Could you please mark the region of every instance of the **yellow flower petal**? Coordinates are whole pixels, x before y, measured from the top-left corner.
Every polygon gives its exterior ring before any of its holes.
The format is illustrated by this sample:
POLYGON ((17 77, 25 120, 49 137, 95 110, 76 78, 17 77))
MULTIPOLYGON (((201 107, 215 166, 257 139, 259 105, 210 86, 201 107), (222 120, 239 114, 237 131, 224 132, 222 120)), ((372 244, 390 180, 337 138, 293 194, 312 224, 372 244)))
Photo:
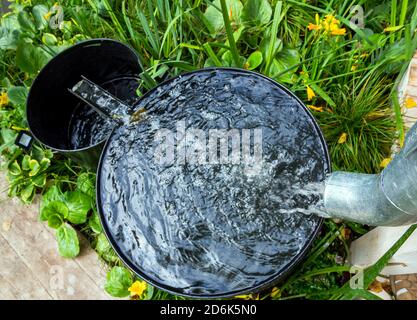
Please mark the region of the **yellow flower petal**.
POLYGON ((47 13, 43 15, 45 16, 43 16, 45 20, 47 20, 51 17, 52 13, 50 12, 47 13))
POLYGON ((312 105, 307 105, 308 108, 312 110, 318 111, 319 112, 323 112, 324 110, 324 108, 323 107, 319 107, 312 105))
POLYGON ((322 28, 321 25, 317 25, 310 23, 309 22, 308 29, 309 30, 320 30, 322 28))
POLYGON ((347 133, 342 133, 338 140, 338 144, 342 144, 346 142, 347 138, 347 133))
POLYGON ((307 86, 307 95, 308 101, 310 101, 316 96, 314 92, 310 87, 311 86, 307 86))
POLYGON ((380 164, 381 169, 382 168, 385 168, 390 162, 392 159, 390 158, 386 158, 382 160, 380 164))
POLYGON ((413 108, 417 107, 417 102, 413 99, 409 97, 407 97, 405 101, 405 107, 408 108, 413 108))
POLYGON ((332 36, 333 35, 345 35, 346 33, 346 29, 344 28, 338 28, 331 31, 332 36))
POLYGON ((128 289, 129 293, 130 291, 131 296, 139 296, 139 297, 143 294, 147 287, 147 286, 146 282, 142 281, 135 281, 128 289))
POLYGON ((276 287, 275 286, 272 290, 271 295, 272 298, 275 298, 280 297, 281 293, 280 289, 279 289, 276 287))
POLYGON ((251 294, 247 295, 242 295, 236 296, 234 297, 238 299, 249 300, 259 300, 259 294, 255 295, 254 294, 251 294))
POLYGON ((1 92, 0 99, 0 107, 7 105, 9 103, 9 99, 7 94, 8 93, 4 92, 2 94, 1 92))
POLYGON ((352 65, 351 70, 352 71, 356 71, 358 66, 356 65, 352 65))

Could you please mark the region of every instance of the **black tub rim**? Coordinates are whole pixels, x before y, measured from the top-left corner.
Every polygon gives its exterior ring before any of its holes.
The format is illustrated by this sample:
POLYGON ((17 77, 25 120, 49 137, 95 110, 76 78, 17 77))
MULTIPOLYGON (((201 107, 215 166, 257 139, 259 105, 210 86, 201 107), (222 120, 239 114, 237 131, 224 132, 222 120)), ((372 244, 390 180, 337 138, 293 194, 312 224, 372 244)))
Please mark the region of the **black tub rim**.
POLYGON ((28 108, 35 85, 40 81, 41 77, 47 70, 51 63, 53 63, 60 59, 64 56, 70 54, 81 47, 96 45, 103 43, 116 43, 123 46, 132 53, 132 55, 136 57, 138 61, 138 66, 143 70, 139 57, 137 53, 131 46, 124 43, 118 40, 113 39, 109 38, 94 38, 92 39, 82 40, 60 52, 51 59, 42 68, 36 76, 30 87, 26 101, 26 107, 25 114, 30 134, 38 141, 43 145, 52 150, 57 152, 64 153, 75 153, 84 152, 95 148, 99 148, 105 145, 112 132, 104 139, 93 145, 82 148, 76 149, 63 149, 54 147, 46 143, 35 134, 32 129, 30 123, 29 108, 28 108))
MULTIPOLYGON (((325 218, 319 217, 316 227, 300 251, 280 272, 264 281, 264 282, 255 287, 225 293, 206 295, 208 294, 186 294, 174 290, 170 287, 165 286, 150 278, 132 263, 129 260, 118 246, 116 242, 112 237, 103 213, 101 198, 100 197, 101 171, 104 155, 110 143, 110 139, 117 127, 115 127, 111 132, 108 139, 106 140, 100 156, 99 162, 96 173, 96 197, 97 211, 102 227, 104 233, 111 246, 123 263, 126 266, 138 277, 153 286, 170 294, 193 299, 212 299, 231 298, 236 296, 249 294, 258 292, 274 286, 282 281, 302 262, 322 228, 324 219, 325 218)), ((154 92, 157 88, 170 82, 182 76, 187 76, 203 72, 224 71, 233 71, 255 76, 260 77, 268 81, 277 86, 296 100, 306 112, 316 130, 322 145, 327 166, 326 176, 331 172, 331 162, 327 144, 322 131, 312 113, 300 99, 286 87, 280 83, 264 75, 254 71, 239 68, 229 67, 209 67, 183 73, 174 77, 167 79, 145 93, 136 103, 139 104, 141 100, 154 92)))

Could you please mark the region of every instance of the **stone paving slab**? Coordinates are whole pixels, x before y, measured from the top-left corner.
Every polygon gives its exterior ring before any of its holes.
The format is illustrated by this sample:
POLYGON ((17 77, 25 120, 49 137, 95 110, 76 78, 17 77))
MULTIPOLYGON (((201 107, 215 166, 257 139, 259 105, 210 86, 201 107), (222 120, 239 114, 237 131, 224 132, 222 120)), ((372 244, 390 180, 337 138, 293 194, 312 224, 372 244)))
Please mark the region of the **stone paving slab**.
POLYGON ((67 299, 74 300, 95 299, 102 300, 111 298, 103 289, 107 270, 105 264, 100 261, 96 253, 90 246, 87 240, 80 237, 81 252, 80 256, 74 259, 66 259, 59 256, 54 231, 38 219, 39 199, 29 206, 22 204, 19 199, 11 199, 7 197, 7 182, 3 172, 0 176, 0 299, 67 299))

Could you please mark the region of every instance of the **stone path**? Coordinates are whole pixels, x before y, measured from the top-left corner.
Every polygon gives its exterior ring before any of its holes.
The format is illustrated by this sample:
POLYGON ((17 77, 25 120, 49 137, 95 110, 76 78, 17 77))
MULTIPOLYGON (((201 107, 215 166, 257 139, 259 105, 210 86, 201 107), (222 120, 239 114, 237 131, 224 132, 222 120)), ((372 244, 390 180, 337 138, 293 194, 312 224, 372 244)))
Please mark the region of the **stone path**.
POLYGON ((87 240, 81 238, 81 255, 75 259, 65 259, 58 254, 54 231, 38 219, 39 200, 35 201, 31 206, 25 206, 17 199, 8 199, 7 194, 7 183, 3 172, 0 176, 0 299, 111 299, 103 289, 106 275, 106 267, 98 258, 94 250, 90 248, 87 240))

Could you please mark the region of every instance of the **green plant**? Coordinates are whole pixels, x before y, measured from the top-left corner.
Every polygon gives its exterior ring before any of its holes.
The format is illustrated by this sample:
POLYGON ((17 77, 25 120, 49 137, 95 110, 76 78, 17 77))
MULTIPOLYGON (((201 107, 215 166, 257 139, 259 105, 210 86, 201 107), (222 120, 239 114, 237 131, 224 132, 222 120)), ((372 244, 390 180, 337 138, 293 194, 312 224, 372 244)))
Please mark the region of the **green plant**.
POLYGON ((7 177, 10 184, 9 191, 9 196, 19 196, 24 203, 31 203, 36 193, 36 188, 42 188, 45 186, 47 179, 47 171, 50 165, 51 154, 48 152, 45 153, 42 149, 38 148, 36 152, 32 152, 32 157, 29 155, 24 155, 20 164, 17 159, 9 164, 7 177))

